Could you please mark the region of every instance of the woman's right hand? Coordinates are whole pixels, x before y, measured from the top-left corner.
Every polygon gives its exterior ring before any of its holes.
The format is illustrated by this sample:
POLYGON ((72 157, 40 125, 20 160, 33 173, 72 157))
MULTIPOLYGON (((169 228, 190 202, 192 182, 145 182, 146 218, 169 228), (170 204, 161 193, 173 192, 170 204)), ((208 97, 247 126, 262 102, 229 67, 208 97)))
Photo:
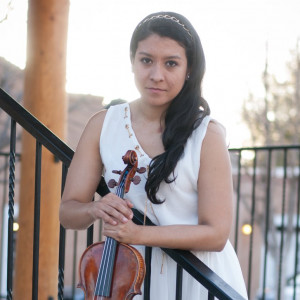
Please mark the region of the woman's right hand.
POLYGON ((108 223, 112 225, 116 225, 120 222, 125 223, 133 218, 133 213, 131 209, 133 205, 129 200, 125 200, 120 198, 116 195, 112 193, 109 193, 98 201, 93 202, 91 206, 90 214, 94 220, 101 219, 106 223, 108 223))

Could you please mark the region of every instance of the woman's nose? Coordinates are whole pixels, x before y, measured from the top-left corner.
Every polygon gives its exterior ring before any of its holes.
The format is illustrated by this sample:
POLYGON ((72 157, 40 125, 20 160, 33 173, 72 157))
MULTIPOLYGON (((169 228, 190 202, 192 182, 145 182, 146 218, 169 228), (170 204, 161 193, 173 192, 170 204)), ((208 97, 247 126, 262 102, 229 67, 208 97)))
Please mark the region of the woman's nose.
POLYGON ((155 64, 151 69, 150 79, 154 81, 162 81, 164 79, 164 75, 162 66, 158 65, 160 64, 155 64))

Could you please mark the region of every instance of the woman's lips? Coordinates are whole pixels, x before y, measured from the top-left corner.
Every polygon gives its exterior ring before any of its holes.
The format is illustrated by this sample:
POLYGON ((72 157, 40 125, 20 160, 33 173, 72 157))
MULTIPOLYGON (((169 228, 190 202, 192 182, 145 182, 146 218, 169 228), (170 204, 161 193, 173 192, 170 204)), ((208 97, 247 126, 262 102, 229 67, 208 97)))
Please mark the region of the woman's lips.
POLYGON ((149 87, 151 88, 147 88, 148 90, 154 93, 164 92, 166 90, 159 88, 149 87))

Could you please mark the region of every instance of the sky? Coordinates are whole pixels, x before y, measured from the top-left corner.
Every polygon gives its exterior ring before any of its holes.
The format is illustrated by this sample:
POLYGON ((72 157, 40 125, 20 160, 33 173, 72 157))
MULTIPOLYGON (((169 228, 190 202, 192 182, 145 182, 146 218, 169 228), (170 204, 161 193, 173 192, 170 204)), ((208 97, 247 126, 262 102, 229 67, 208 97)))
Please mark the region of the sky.
MULTIPOLYGON (((129 44, 132 32, 141 19, 150 13, 164 10, 177 12, 186 16, 192 23, 200 36, 206 57, 206 72, 203 84, 203 94, 210 105, 213 117, 220 121, 227 128, 228 140, 232 147, 247 145, 247 131, 241 121, 241 105, 250 93, 262 97, 264 92, 261 80, 266 58, 266 45, 268 45, 268 55, 269 71, 283 81, 286 77, 286 63, 290 57, 290 51, 296 47, 297 40, 300 36, 300 0, 156 0, 112 0, 108 1, 92 0, 70 0, 67 62, 67 81, 66 88, 68 92, 98 95, 104 97, 105 102, 118 98, 130 101, 139 97, 134 84, 129 57, 129 44)), ((23 69, 26 63, 26 37, 27 1, 21 0, 12 0, 13 9, 9 13, 8 19, 0 25, 0 55, 23 69)), ((4 11, 3 6, 6 1, 0 1, 0 19, 4 11)))

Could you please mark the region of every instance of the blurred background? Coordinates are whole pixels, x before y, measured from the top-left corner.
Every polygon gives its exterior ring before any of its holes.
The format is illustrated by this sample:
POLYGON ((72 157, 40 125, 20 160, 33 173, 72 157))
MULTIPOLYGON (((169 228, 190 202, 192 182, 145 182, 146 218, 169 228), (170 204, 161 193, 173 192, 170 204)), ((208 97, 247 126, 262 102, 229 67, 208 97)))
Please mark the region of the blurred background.
MULTIPOLYGON (((182 13, 190 20, 200 35, 207 60, 207 69, 203 88, 204 94, 211 107, 213 116, 225 125, 228 131, 228 139, 232 147, 252 144, 253 141, 242 113, 243 104, 249 97, 261 100, 254 106, 261 106, 266 94, 264 72, 268 72, 268 80, 275 76, 276 82, 283 83, 290 81, 300 32, 300 2, 296 0, 224 0, 173 0, 155 1, 132 0, 126 1, 70 0, 67 52, 67 79, 66 88, 69 93, 91 94, 103 97, 106 104, 113 99, 121 98, 130 101, 138 97, 133 81, 129 57, 129 42, 134 28, 143 17, 152 12, 166 10, 182 13)), ((0 5, 1 20, 0 31, 1 40, 0 49, 0 56, 21 69, 25 67, 26 55, 27 1, 13 0, 3 0, 0 5)), ((269 118, 274 117, 274 113, 269 112, 269 118)), ((272 93, 270 86, 268 93, 272 93)))
MULTIPOLYGON (((134 85, 129 58, 129 44, 134 27, 148 14, 157 11, 174 11, 185 15, 192 23, 198 32, 203 45, 207 63, 203 89, 204 96, 210 105, 213 118, 218 120, 226 127, 233 174, 235 214, 232 232, 230 239, 240 260, 250 299, 282 300, 300 299, 300 171, 300 117, 300 0, 151 0, 112 0, 108 1, 90 0, 29 0, 0 0, 0 87, 26 108, 74 150, 86 123, 93 114, 112 102, 131 101, 137 98, 138 94, 134 85)), ((11 120, 4 110, 0 109, 0 192, 1 197, 0 298, 6 299, 7 291, 13 285, 8 279, 14 277, 15 299, 38 299, 31 296, 33 261, 32 248, 34 184, 35 144, 18 125, 16 130, 15 174, 11 174, 10 160, 11 120), (14 268, 9 274, 7 266, 13 261, 14 268), (13 238, 10 245, 8 236, 11 232, 13 238), (9 258, 10 251, 14 257, 9 258)), ((41 185, 41 219, 39 270, 39 299, 55 300, 57 293, 57 280, 58 242, 59 232, 58 210, 61 190, 61 163, 56 154, 47 152, 43 150, 43 163, 41 185)), ((88 237, 86 231, 66 231, 65 268, 63 287, 64 299, 83 299, 83 294, 76 286, 78 279, 77 268, 80 256, 86 247, 88 237)), ((101 221, 95 225, 94 240, 101 240, 101 221)))

